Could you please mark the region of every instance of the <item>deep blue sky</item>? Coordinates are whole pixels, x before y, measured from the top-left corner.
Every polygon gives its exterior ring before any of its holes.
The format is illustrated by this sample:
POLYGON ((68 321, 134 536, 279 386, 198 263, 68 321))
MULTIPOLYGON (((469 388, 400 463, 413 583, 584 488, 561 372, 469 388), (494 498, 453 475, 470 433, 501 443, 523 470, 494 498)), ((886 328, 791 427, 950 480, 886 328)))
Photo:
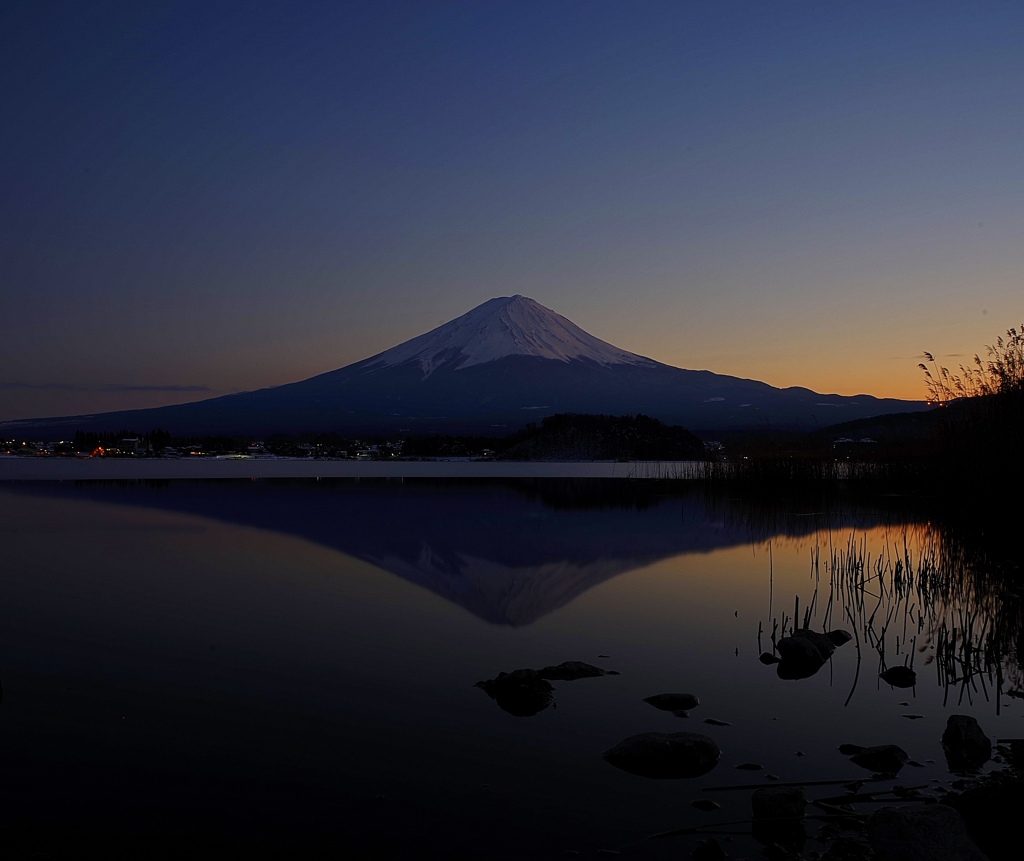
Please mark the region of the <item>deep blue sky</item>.
POLYGON ((1017 2, 726 2, 210 2, 41 2, 0 5, 0 285, 0 419, 155 405, 288 382, 357 361, 451 319, 491 297, 524 293, 608 341, 664 362, 830 392, 924 398, 919 352, 930 349, 954 367, 1024 318, 1024 4, 1017 2))

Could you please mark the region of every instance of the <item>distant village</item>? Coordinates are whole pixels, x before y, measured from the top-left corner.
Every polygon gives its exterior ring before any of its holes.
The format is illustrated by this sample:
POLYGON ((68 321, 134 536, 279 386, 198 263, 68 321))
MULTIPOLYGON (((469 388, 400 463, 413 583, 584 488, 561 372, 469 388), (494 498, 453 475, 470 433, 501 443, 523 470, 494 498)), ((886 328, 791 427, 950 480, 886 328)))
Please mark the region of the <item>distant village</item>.
POLYGON ((239 436, 174 436, 166 430, 104 432, 76 431, 71 438, 58 441, 0 440, 0 457, 217 459, 422 460, 622 461, 738 461, 764 457, 767 451, 772 457, 812 456, 831 461, 870 460, 886 454, 874 437, 824 434, 737 438, 727 441, 703 440, 681 426, 670 426, 644 414, 621 416, 563 413, 545 417, 505 436, 427 435, 352 437, 334 433, 300 435, 276 434, 259 439, 239 436))
MULTIPOLYGON (((173 444, 143 436, 114 437, 108 436, 102 439, 85 439, 54 441, 0 440, 0 456, 100 458, 232 458, 295 459, 299 458, 381 460, 395 459, 403 456, 404 440, 384 441, 370 441, 355 439, 315 442, 281 439, 248 441, 218 438, 173 444)), ((485 450, 479 453, 482 458, 494 453, 485 450)))

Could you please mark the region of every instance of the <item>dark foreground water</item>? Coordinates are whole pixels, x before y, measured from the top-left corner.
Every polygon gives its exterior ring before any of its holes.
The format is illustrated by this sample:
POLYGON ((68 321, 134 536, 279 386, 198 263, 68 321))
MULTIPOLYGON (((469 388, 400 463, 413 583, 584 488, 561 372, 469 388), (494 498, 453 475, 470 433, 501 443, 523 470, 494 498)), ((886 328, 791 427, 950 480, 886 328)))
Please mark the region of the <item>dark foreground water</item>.
MULTIPOLYGON (((871 777, 836 750, 841 743, 901 745, 915 762, 886 785, 914 785, 939 795, 952 779, 939 740, 949 714, 973 714, 992 738, 1024 736, 1017 663, 1003 654, 984 672, 951 673, 950 631, 981 640, 999 626, 1005 595, 949 568, 953 554, 922 513, 890 501, 881 507, 842 500, 756 502, 710 497, 679 482, 598 481, 302 480, 0 483, 0 682, 0 835, 13 857, 325 857, 488 859, 556 858, 614 850, 626 858, 686 858, 703 834, 647 839, 658 832, 749 818, 750 790, 709 791, 729 785, 871 777), (646 731, 705 733, 723 750, 717 768, 698 778, 656 781, 617 770, 600 754, 626 737, 646 731), (814 628, 844 628, 857 635, 816 675, 793 682, 758 660, 774 629, 809 610, 814 628), (554 705, 528 718, 507 713, 475 683, 518 668, 539 668, 569 660, 591 663, 619 674, 555 683, 554 705), (665 692, 693 692, 701 701, 685 718, 654 709, 642 698, 665 692), (894 689, 877 678, 881 668, 913 662, 918 685, 894 689), (713 812, 691 806, 697 798, 720 803, 713 812), (864 562, 836 570, 832 560, 864 562)), ((741 832, 726 844, 731 857, 757 857, 759 844, 741 832)), ((822 786, 808 795, 835 795, 842 787, 822 786)))

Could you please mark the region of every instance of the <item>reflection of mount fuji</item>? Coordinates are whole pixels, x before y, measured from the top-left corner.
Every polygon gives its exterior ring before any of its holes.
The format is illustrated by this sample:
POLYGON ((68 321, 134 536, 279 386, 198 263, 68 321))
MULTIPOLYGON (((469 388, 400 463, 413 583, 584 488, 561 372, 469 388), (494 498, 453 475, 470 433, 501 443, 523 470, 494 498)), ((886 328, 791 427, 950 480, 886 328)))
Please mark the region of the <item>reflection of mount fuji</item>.
MULTIPOLYGON (((627 481, 575 480, 503 481, 306 479, 302 480, 131 482, 78 482, 75 487, 45 483, 23 486, 33 492, 87 497, 107 503, 138 505, 204 516, 226 522, 294 535, 369 562, 454 602, 488 622, 517 626, 530 624, 607 579, 672 556, 705 552, 767 539, 778 534, 802 535, 825 524, 820 517, 803 517, 780 524, 736 515, 738 510, 710 504, 704 494, 677 487, 652 490, 627 481)), ((830 526, 862 528, 879 522, 869 514, 848 512, 829 517, 830 526)))

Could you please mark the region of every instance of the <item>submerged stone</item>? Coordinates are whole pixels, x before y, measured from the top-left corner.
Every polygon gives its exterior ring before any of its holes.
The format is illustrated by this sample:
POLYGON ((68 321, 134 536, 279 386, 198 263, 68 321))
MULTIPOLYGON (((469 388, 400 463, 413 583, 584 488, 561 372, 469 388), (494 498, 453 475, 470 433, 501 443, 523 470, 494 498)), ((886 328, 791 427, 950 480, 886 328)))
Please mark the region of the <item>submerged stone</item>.
POLYGON ((683 711, 687 711, 699 705, 699 698, 693 694, 687 693, 665 693, 646 697, 643 701, 660 710, 672 711, 674 712, 683 711))
POLYGON ((908 754, 899 746, 891 744, 865 748, 850 758, 852 762, 875 773, 894 774, 899 772, 909 759, 908 754))
POLYGON ((709 812, 720 808, 720 805, 716 802, 709 799, 696 799, 691 802, 691 806, 701 810, 709 812))
POLYGON ((879 675, 881 679, 894 687, 901 688, 908 688, 913 687, 916 683, 916 672, 908 667, 902 666, 896 666, 888 669, 879 675))
POLYGON ((610 671, 579 661, 565 661, 558 665, 549 666, 537 671, 541 678, 562 681, 571 681, 583 678, 598 677, 606 675, 617 675, 617 671, 610 671))
POLYGON ((603 757, 612 765, 627 772, 648 778, 667 779, 694 777, 708 773, 717 765, 721 754, 719 747, 712 739, 702 734, 685 732, 671 733, 648 732, 629 737, 604 753, 603 757))

